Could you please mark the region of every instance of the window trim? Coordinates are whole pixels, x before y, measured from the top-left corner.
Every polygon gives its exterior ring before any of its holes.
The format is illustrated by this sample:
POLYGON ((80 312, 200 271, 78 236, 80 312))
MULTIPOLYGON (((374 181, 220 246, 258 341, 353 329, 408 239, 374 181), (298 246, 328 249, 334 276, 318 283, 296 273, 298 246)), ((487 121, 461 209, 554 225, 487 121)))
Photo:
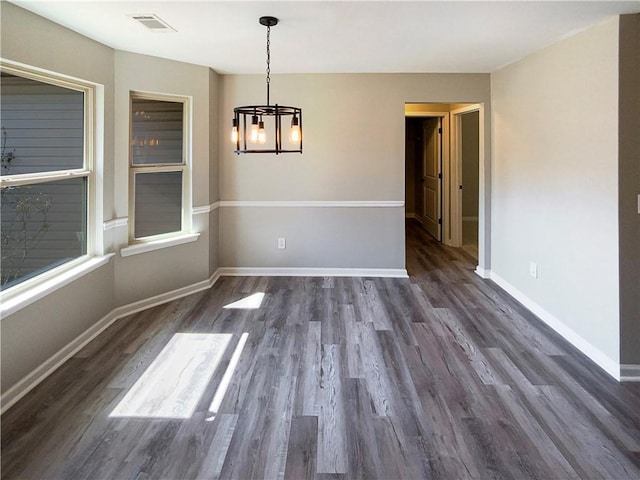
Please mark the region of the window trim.
MULTIPOLYGON (((133 246, 150 243, 166 246, 171 246, 171 242, 164 242, 169 238, 189 236, 192 232, 192 219, 191 212, 192 202, 191 187, 192 181, 191 177, 192 127, 192 97, 188 96, 160 93, 136 91, 131 90, 129 94, 129 144, 128 148, 129 192, 129 246, 133 246), (183 139, 182 154, 182 163, 172 163, 137 165, 133 165, 133 147, 132 143, 133 123, 133 103, 134 99, 174 102, 183 104, 183 124, 182 135, 183 139), (135 238, 135 175, 139 173, 144 174, 161 172, 182 172, 182 191, 181 230, 143 237, 135 238)), ((157 248, 145 249, 131 249, 140 252, 153 250, 157 248)))
POLYGON ((103 101, 102 85, 2 58, 0 58, 0 71, 44 83, 84 93, 84 129, 83 168, 59 170, 44 172, 0 176, 0 186, 17 186, 59 181, 68 178, 87 178, 87 191, 85 208, 86 214, 86 253, 60 265, 38 274, 0 292, 0 301, 3 305, 1 311, 3 317, 20 309, 47 294, 41 291, 45 285, 47 293, 69 283, 69 272, 89 272, 105 263, 110 255, 105 256, 102 250, 103 241, 101 225, 102 215, 98 210, 103 205, 96 193, 102 188, 101 180, 95 175, 103 156, 96 149, 96 145, 100 143, 98 136, 102 137, 103 122, 96 117, 98 111, 102 112, 102 107, 96 102, 103 101), (12 305, 11 311, 5 311, 4 304, 12 305))

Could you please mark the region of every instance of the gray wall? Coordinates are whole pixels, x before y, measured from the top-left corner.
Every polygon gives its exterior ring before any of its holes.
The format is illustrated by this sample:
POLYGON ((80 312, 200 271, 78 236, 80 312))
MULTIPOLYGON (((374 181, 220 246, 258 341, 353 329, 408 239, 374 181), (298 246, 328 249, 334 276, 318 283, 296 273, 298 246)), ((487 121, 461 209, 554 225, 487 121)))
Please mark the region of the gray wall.
MULTIPOLYGON (((228 139, 228 128, 220 128, 221 200, 285 201, 405 201, 405 102, 484 103, 489 109, 490 91, 488 74, 347 74, 301 75, 272 75, 271 101, 303 107, 304 116, 304 154, 236 156, 228 139)), ((285 267, 346 267, 359 263, 360 267, 404 269, 404 255, 403 208, 340 208, 324 210, 320 213, 312 208, 298 208, 296 212, 283 208, 223 207, 221 215, 220 266, 285 267), (287 232, 288 245, 299 245, 301 249, 278 251, 276 247, 278 232, 287 232), (274 219, 277 226, 259 221, 261 216, 274 219), (301 218, 306 219, 302 225, 294 223, 301 218)), ((222 75, 221 80, 221 96, 220 125, 229 125, 234 106, 264 102, 264 77, 260 75, 222 75)), ((486 155, 490 159, 488 140, 486 155)))
POLYGON ((416 137, 414 124, 410 119, 406 119, 405 126, 406 133, 405 140, 405 210, 406 214, 416 214, 416 163, 415 158, 416 144, 415 139, 416 137))
POLYGON ((582 32, 532 55, 491 75, 493 120, 492 271, 557 318, 616 365, 619 360, 618 218, 618 22, 617 18, 582 32), (539 277, 535 279, 528 274, 531 260, 538 264, 539 277))
MULTIPOLYGON (((219 97, 219 75, 214 71, 209 68, 209 180, 209 205, 220 200, 219 161, 219 140, 218 131, 219 125, 218 120, 219 116, 218 113, 220 100, 219 97)), ((218 247, 219 239, 219 213, 216 209, 209 213, 209 277, 213 276, 219 265, 218 261, 219 253, 218 247)))
POLYGON ((463 186, 462 203, 462 217, 478 217, 479 179, 479 112, 475 111, 461 116, 462 130, 462 182, 463 186))
MULTIPOLYGON (((108 264, 33 304, 1 320, 1 356, 2 372, 1 387, 3 392, 13 385, 112 310, 114 297, 113 266, 108 264)), ((103 200, 103 215, 109 220, 113 207, 113 190, 106 186, 113 185, 114 55, 113 50, 6 2, 1 2, 1 56, 6 59, 57 72, 104 85, 105 138, 103 176, 105 188, 103 200)))
POLYGON ((640 193, 640 14, 620 16, 619 97, 619 124, 620 128, 619 143, 619 211, 620 233, 619 243, 620 253, 620 320, 621 364, 640 364, 640 220, 637 197, 640 193))
MULTIPOLYGON (((99 146, 103 160, 96 168, 96 175, 103 179, 103 190, 98 192, 101 209, 98 222, 128 216, 128 193, 129 91, 134 90, 190 96, 193 100, 193 171, 192 204, 197 207, 209 205, 218 199, 217 125, 218 75, 208 68, 116 51, 6 2, 1 2, 1 54, 3 58, 99 84, 104 88, 104 141, 99 146)), ((199 241, 123 258, 118 254, 107 264, 11 315, 1 318, 1 338, 2 390, 3 394, 104 317, 116 307, 206 280, 217 269, 218 231, 218 212, 206 213, 192 216, 192 231, 201 233, 199 241)), ((117 251, 128 242, 127 226, 104 232, 105 252, 117 251)))
MULTIPOLYGON (((129 100, 131 91, 161 93, 190 97, 192 109, 192 145, 191 158, 192 180, 192 206, 205 206, 210 204, 210 155, 212 147, 210 140, 210 96, 217 98, 217 91, 211 92, 209 88, 217 86, 209 68, 147 56, 115 51, 115 114, 118 119, 129 119, 129 100)), ((193 215, 192 231, 200 233, 200 238, 195 242, 123 258, 119 254, 115 258, 115 297, 117 306, 124 305, 201 281, 209 277, 209 252, 210 248, 209 225, 209 214, 193 215)), ((127 217, 129 213, 129 198, 127 186, 129 181, 128 155, 129 133, 128 121, 119 121, 115 127, 115 213, 115 217, 127 217)), ((128 232, 125 226, 116 231, 116 247, 125 247, 128 243, 128 232)))

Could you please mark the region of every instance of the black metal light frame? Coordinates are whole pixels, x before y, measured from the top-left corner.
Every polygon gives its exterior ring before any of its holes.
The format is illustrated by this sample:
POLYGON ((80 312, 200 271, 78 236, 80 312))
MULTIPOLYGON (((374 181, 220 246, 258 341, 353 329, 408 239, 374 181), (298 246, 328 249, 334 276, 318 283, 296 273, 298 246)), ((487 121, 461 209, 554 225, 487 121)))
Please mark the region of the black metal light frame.
POLYGON ((284 153, 302 153, 302 109, 297 107, 283 106, 277 105, 265 105, 243 106, 234 108, 234 120, 233 125, 238 127, 238 131, 235 153, 273 153, 277 154, 284 153), (274 140, 273 147, 259 148, 260 144, 252 144, 247 140, 252 118, 253 116, 262 117, 275 117, 274 140), (296 117, 300 131, 299 140, 297 144, 297 148, 291 149, 283 149, 282 136, 282 126, 283 118, 288 119, 289 124, 296 117))
POLYGON ((266 16, 259 19, 260 24, 267 27, 267 58, 266 81, 266 94, 267 100, 266 105, 255 105, 239 106, 234 108, 233 128, 236 129, 235 148, 234 153, 238 154, 245 153, 302 153, 302 109, 297 107, 278 105, 270 105, 270 28, 278 24, 278 18, 266 16), (273 146, 265 144, 263 149, 260 143, 252 143, 248 141, 249 130, 255 118, 260 118, 261 123, 263 117, 274 117, 274 137, 273 142, 269 141, 273 146), (298 141, 290 148, 283 148, 282 133, 283 118, 292 126, 296 125, 299 129, 298 141))

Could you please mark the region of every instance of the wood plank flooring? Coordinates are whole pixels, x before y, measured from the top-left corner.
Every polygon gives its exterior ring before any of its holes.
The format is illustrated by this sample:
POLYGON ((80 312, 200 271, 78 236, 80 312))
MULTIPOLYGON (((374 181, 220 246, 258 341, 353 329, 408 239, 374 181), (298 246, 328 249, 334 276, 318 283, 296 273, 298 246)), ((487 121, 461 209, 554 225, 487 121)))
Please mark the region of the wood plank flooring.
MULTIPOLYGON (((472 258, 461 249, 451 249, 434 242, 415 223, 407 224, 407 263, 411 279, 349 278, 222 278, 212 289, 119 320, 2 416, 2 478, 7 479, 339 479, 500 478, 513 479, 592 478, 640 479, 640 384, 618 384, 492 283, 474 275, 472 258), (202 393, 188 418, 110 416, 176 334, 232 334, 215 371, 202 375, 202 393), (266 293, 258 309, 222 308, 257 292, 266 293)), ((206 369, 185 360, 191 376, 206 369)))

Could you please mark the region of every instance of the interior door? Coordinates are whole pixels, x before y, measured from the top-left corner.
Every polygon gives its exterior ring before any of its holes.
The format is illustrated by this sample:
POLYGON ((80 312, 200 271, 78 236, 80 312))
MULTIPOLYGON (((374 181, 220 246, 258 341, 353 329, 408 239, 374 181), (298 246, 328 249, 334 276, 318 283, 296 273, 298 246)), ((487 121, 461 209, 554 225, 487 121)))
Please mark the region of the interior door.
POLYGON ((441 217, 442 162, 441 157, 441 118, 430 118, 423 121, 423 137, 424 141, 423 156, 423 200, 424 204, 423 213, 423 225, 430 234, 439 241, 441 241, 442 222, 441 217))

